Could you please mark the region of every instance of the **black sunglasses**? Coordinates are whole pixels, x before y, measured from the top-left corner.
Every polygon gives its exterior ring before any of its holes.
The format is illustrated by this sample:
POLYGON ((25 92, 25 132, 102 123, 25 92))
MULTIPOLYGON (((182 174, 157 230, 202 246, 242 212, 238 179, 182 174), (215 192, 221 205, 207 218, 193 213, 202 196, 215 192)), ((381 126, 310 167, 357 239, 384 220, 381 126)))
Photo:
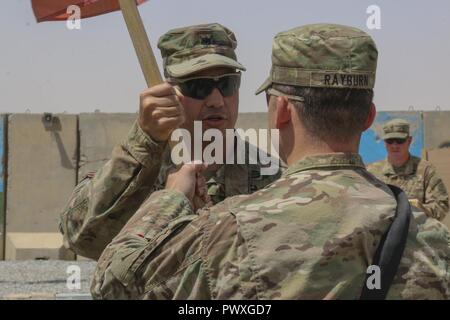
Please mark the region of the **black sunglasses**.
POLYGON ((393 138, 394 139, 389 139, 385 140, 386 143, 390 145, 395 143, 396 144, 400 145, 405 143, 407 139, 403 139, 393 138))
POLYGON ((240 86, 241 72, 235 73, 225 74, 218 76, 202 76, 184 79, 169 79, 169 83, 170 82, 177 85, 180 89, 183 95, 196 99, 202 100, 209 96, 216 87, 219 90, 223 97, 227 97, 231 96, 237 92, 240 86))

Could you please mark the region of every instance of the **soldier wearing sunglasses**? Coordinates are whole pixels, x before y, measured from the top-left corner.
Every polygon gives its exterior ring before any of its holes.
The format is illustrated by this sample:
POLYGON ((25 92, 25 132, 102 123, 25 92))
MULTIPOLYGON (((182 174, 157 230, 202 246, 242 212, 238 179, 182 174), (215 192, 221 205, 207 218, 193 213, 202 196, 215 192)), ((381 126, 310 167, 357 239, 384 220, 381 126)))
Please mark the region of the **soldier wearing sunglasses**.
POLYGON ((422 209, 430 217, 440 220, 444 218, 449 209, 449 197, 445 186, 442 180, 438 175, 434 166, 428 162, 410 154, 409 150, 412 140, 410 133, 410 125, 406 120, 400 119, 394 119, 384 124, 383 128, 383 138, 388 155, 387 159, 373 163, 368 166, 368 170, 377 176, 386 183, 395 185, 403 189, 409 197, 411 204, 422 209))
MULTIPOLYGON (((174 129, 179 128, 187 129, 193 138, 194 121, 201 121, 203 129, 217 129, 224 133, 226 129, 233 129, 238 115, 239 90, 241 78, 241 71, 245 71, 244 66, 237 61, 235 51, 237 44, 235 36, 232 31, 219 24, 193 26, 170 30, 160 38, 158 45, 163 58, 164 72, 167 82, 145 90, 140 95, 139 116, 124 142, 114 148, 111 159, 94 175, 89 175, 77 186, 61 217, 60 229, 64 236, 65 245, 71 248, 80 255, 97 260, 102 251, 152 193, 164 188, 169 171, 175 168, 170 156, 168 140, 174 129)), ((211 165, 203 174, 198 193, 204 195, 203 200, 208 199, 214 204, 234 195, 251 193, 264 187, 278 178, 279 174, 262 176, 260 164, 249 164, 248 158, 245 164, 211 165)))

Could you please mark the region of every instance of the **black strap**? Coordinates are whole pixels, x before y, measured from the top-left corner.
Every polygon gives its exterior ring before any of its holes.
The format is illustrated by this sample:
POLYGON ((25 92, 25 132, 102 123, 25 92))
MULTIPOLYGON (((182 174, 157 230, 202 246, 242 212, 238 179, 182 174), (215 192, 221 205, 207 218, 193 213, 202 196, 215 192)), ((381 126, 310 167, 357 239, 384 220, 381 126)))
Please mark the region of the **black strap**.
POLYGON ((393 222, 387 231, 383 236, 374 256, 372 264, 379 266, 381 273, 381 289, 369 289, 366 284, 370 274, 367 275, 364 284, 360 299, 365 300, 382 300, 386 298, 388 292, 398 268, 405 247, 412 211, 407 197, 403 190, 393 185, 388 185, 391 190, 394 194, 397 201, 397 207, 393 222))

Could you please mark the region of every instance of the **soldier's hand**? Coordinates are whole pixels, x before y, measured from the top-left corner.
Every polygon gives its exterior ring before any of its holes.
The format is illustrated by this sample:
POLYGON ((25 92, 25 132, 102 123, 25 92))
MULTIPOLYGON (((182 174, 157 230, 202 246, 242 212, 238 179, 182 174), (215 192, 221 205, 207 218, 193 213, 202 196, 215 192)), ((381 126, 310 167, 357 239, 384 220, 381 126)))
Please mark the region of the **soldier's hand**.
POLYGON ((208 194, 206 180, 203 175, 202 172, 198 172, 197 175, 196 190, 193 201, 194 207, 195 212, 199 209, 212 206, 212 202, 208 194))
POLYGON ((153 139, 157 141, 164 141, 168 140, 173 130, 180 126, 185 120, 184 110, 178 102, 175 88, 167 82, 152 87, 143 91, 140 95, 140 102, 138 123, 142 130, 146 133, 153 139))
POLYGON ((201 181, 197 181, 202 174, 205 169, 205 164, 197 162, 186 164, 180 167, 177 171, 173 171, 168 175, 165 190, 173 190, 181 193, 185 195, 189 200, 195 209, 194 201, 194 197, 198 191, 201 186, 201 181))
POLYGON ((420 209, 428 216, 432 217, 431 213, 418 199, 414 198, 415 199, 409 199, 409 201, 411 205, 420 209))
POLYGON ((415 199, 416 198, 412 199, 409 199, 410 204, 415 207, 420 208, 421 208, 420 203, 418 200, 419 199, 415 199))

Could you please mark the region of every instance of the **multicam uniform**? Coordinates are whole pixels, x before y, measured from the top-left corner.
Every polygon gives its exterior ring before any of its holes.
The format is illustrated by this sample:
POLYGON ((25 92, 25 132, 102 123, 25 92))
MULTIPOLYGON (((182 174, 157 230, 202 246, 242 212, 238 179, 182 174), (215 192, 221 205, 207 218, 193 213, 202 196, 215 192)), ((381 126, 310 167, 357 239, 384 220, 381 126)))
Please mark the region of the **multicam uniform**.
MULTIPOLYGON (((397 208, 396 200, 389 187, 367 171, 358 154, 333 153, 310 155, 289 166, 281 178, 256 193, 228 198, 215 206, 202 210, 196 214, 186 196, 175 191, 164 190, 153 193, 104 251, 98 262, 91 288, 93 298, 108 299, 126 298, 141 299, 359 299, 365 280, 367 268, 371 264, 381 238, 390 226, 397 208)), ((295 86, 371 90, 374 85, 378 51, 370 36, 358 29, 339 25, 318 24, 300 27, 278 34, 273 41, 272 66, 269 78, 257 92, 270 90, 273 83, 295 86)), ((405 250, 388 296, 393 299, 450 298, 450 235, 448 229, 435 219, 427 219, 423 212, 417 212, 411 221, 405 250)))
POLYGON ((411 155, 408 161, 402 167, 393 167, 386 159, 378 162, 373 163, 368 165, 368 170, 375 175, 385 183, 395 185, 403 189, 410 199, 417 199, 427 215, 438 220, 443 220, 449 209, 449 197, 445 186, 442 180, 438 175, 434 166, 430 163, 417 157, 411 155))
MULTIPOLYGON (((102 251, 118 233, 147 197, 155 191, 164 188, 168 171, 175 167, 170 159, 170 150, 165 143, 157 143, 142 131, 136 122, 132 128, 125 142, 114 148, 111 159, 93 176, 87 176, 75 189, 66 207, 61 216, 60 229, 64 236, 64 243, 78 254, 93 259, 98 259, 102 251)), ((230 196, 250 193, 262 188, 279 177, 280 173, 273 175, 261 176, 261 170, 262 166, 258 164, 250 164, 247 158, 245 164, 223 165, 218 171, 206 177, 207 181, 208 192, 213 203, 217 203, 230 196)))
MULTIPOLYGON (((126 141, 113 149, 112 159, 93 176, 88 176, 77 186, 61 216, 60 229, 64 236, 64 245, 73 249, 77 254, 97 260, 106 246, 120 230, 150 194, 164 187, 168 171, 175 166, 171 163, 169 147, 163 143, 157 143, 141 130, 138 124, 134 124, 126 141)), ((245 69, 236 59, 235 50, 237 43, 234 33, 220 24, 214 23, 174 29, 167 32, 159 40, 158 47, 161 51, 166 77, 181 78, 208 68, 224 67, 244 71, 245 69)), ((247 153, 244 164, 240 164, 235 158, 234 164, 224 165, 215 172, 206 177, 208 191, 213 203, 217 203, 230 196, 250 193, 260 189, 280 177, 280 171, 272 175, 261 175, 262 165, 251 162, 247 153)), ((246 151, 250 144, 245 143, 246 151)))
MULTIPOLYGON (((91 290, 94 298, 111 299, 335 299, 359 299, 368 267, 382 236, 390 225, 396 208, 396 203, 389 188, 366 171, 358 154, 327 154, 304 158, 287 170, 282 178, 254 194, 233 197, 196 215, 187 199, 180 193, 164 190, 153 193, 104 252, 97 266, 91 290)), ((392 299, 450 299, 450 233, 442 224, 433 219, 427 219, 420 211, 411 222, 405 251, 388 297, 392 299)))

